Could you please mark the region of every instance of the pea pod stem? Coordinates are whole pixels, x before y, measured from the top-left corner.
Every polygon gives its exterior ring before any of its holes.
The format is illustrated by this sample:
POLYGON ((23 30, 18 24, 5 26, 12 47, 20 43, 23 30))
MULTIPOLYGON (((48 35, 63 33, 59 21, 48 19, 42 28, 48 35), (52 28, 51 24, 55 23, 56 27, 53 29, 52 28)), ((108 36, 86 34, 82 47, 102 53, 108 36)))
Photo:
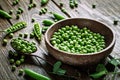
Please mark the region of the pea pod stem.
POLYGON ((5 11, 4 10, 0 10, 0 17, 8 19, 11 19, 13 17, 5 11))

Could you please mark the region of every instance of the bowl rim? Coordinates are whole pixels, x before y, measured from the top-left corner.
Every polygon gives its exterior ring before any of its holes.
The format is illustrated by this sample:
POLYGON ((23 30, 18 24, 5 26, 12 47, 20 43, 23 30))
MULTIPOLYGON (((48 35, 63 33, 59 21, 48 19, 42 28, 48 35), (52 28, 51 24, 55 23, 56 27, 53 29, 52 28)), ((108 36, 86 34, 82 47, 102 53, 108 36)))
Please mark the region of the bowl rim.
POLYGON ((79 55, 88 56, 98 54, 103 52, 107 50, 113 46, 115 42, 115 31, 110 27, 106 24, 97 20, 93 19, 85 18, 67 18, 69 19, 64 19, 57 22, 51 25, 47 30, 45 34, 45 40, 49 46, 56 50, 65 54, 74 55, 79 55), (91 53, 83 54, 78 54, 74 53, 76 54, 69 52, 63 51, 56 48, 51 44, 47 37, 48 31, 55 25, 61 22, 69 20, 73 20, 76 19, 88 20, 92 21, 97 22, 107 27, 107 29, 108 27, 110 31, 111 30, 113 37, 112 42, 107 46, 109 47, 107 47, 102 50, 98 52, 91 53))

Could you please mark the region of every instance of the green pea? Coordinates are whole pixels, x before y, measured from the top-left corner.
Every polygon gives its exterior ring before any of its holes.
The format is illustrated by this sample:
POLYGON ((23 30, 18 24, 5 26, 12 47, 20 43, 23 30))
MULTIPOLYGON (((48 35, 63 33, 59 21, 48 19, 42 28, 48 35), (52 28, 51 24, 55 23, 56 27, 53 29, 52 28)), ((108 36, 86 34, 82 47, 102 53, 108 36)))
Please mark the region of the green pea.
POLYGON ((97 7, 96 6, 94 3, 92 6, 93 9, 97 7))
POLYGON ((16 61, 14 59, 10 59, 10 64, 12 64, 16 61))
POLYGON ((42 8, 41 10, 43 15, 44 14, 47 12, 46 9, 42 8))
POLYGON ((118 20, 114 20, 113 24, 116 25, 118 25, 118 20))
POLYGON ((30 38, 34 38, 34 33, 32 33, 34 32, 30 33, 30 38))
POLYGON ((23 69, 19 69, 19 74, 17 75, 23 75, 24 71, 23 69))
POLYGON ((73 8, 74 8, 75 4, 74 6, 74 3, 70 3, 70 7, 73 8))
POLYGON ((24 38, 27 38, 28 34, 26 32, 24 35, 24 38))
POLYGON ((32 18, 31 22, 35 22, 35 20, 36 19, 32 18))
POLYGON ((61 7, 63 7, 63 3, 61 2, 59 3, 61 7))
POLYGON ((16 69, 16 66, 14 64, 11 69, 13 71, 17 70, 16 69))
POLYGON ((9 34, 9 38, 13 38, 13 35, 15 34, 11 33, 9 34))
POLYGON ((16 14, 16 19, 19 19, 20 17, 20 15, 18 14, 16 14))
POLYGON ((9 14, 12 14, 13 12, 13 10, 11 10, 10 9, 9 14))
POLYGON ((5 46, 7 45, 8 40, 7 39, 3 39, 3 41, 2 45, 5 46))
POLYGON ((67 10, 65 8, 61 8, 61 10, 63 13, 67 13, 67 10))
POLYGON ((39 11, 39 15, 42 15, 42 11, 39 11))
POLYGON ((33 3, 33 7, 36 7, 36 3, 33 3))
POLYGON ((23 13, 23 8, 19 7, 18 10, 22 11, 20 12, 23 13))
POLYGON ((18 9, 17 14, 21 14, 21 10, 19 10, 18 9))
POLYGON ((16 66, 18 66, 22 63, 20 62, 22 61, 18 60, 15 62, 16 66))
POLYGON ((33 0, 30 0, 30 4, 33 3, 33 0))
POLYGON ((23 35, 24 34, 19 34, 19 37, 22 37, 23 35))

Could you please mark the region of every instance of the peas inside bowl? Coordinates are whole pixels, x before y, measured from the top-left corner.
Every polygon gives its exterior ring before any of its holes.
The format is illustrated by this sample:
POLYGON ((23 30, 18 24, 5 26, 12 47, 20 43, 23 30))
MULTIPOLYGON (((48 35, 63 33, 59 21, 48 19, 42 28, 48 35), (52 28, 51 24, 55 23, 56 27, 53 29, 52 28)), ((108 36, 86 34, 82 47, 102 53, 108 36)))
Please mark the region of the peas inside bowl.
POLYGON ((61 50, 73 53, 82 54, 97 52, 98 52, 105 48, 105 43, 104 36, 100 35, 99 33, 95 33, 91 31, 85 27, 81 29, 79 28, 78 27, 78 26, 73 25, 71 26, 65 26, 59 29, 57 30, 59 31, 54 32, 51 39, 50 40, 51 44, 56 48, 60 50, 61 50))
POLYGON ((46 46, 50 54, 52 55, 57 59, 65 63, 72 65, 80 66, 85 65, 93 65, 98 63, 102 60, 106 58, 112 51, 115 43, 115 35, 113 29, 112 29, 109 27, 100 22, 94 20, 81 18, 72 18, 70 19, 66 19, 58 22, 54 24, 49 28, 48 29, 45 34, 45 40, 46 46), (65 49, 64 47, 65 46, 69 47, 66 45, 70 43, 65 42, 68 41, 70 40, 71 43, 73 43, 75 39, 75 43, 78 43, 81 45, 76 49, 75 44, 74 45, 73 47, 69 49, 65 49), (99 41, 94 41, 94 38, 91 38, 85 36, 88 35, 94 35, 98 37, 95 39, 99 41), (88 44, 94 43, 93 44, 89 46, 87 45, 88 48, 84 49, 84 48, 82 49, 82 45, 83 47, 85 46, 86 42, 88 44), (89 39, 87 41, 87 39, 83 40, 79 41, 80 37, 79 39, 78 35, 83 37, 83 39, 85 38, 85 37, 89 39), (75 28, 76 30, 73 31, 66 30, 67 26, 69 26, 69 28, 73 28, 72 30, 75 28), (54 38, 55 36, 58 37, 58 36, 62 36, 62 38, 58 40, 58 38, 54 42, 54 38), (58 44, 62 45, 63 44, 59 42, 62 42, 64 43, 64 46, 60 48, 62 49, 60 49, 58 44), (58 33, 61 29, 66 31, 61 31, 60 35, 59 33, 58 33), (63 36, 64 37, 67 39, 62 41, 63 36), (88 33, 86 35, 81 33, 83 31, 84 33, 88 33), (98 47, 97 49, 95 48, 94 47, 94 46, 98 47), (81 49, 81 52, 77 50, 81 49), (71 33, 73 33, 74 31, 75 35, 71 33), (63 32, 67 32, 67 34, 65 33, 63 32), (77 28, 76 28, 75 26, 77 26, 77 28), (77 33, 76 31, 78 29, 77 33), (70 39, 74 38, 73 39, 73 40, 70 39), (66 37, 69 36, 71 37, 66 37), (88 41, 91 40, 90 42, 88 41), (75 38, 76 37, 78 38, 75 38), (75 49, 72 49, 73 48, 75 49))

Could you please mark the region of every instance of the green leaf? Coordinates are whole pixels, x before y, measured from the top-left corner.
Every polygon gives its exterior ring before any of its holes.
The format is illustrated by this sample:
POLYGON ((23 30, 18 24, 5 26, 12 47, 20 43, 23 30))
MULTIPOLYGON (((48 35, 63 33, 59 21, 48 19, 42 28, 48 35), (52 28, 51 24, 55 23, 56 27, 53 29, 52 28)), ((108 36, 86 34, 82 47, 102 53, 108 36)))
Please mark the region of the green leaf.
POLYGON ((66 72, 67 71, 59 67, 63 64, 59 61, 57 61, 53 66, 53 73, 57 74, 58 75, 64 75, 66 72))
POLYGON ((98 72, 95 73, 91 74, 90 73, 90 77, 94 78, 95 79, 99 78, 106 74, 106 71, 102 71, 98 72))
POLYGON ((115 66, 118 66, 120 63, 117 59, 112 59, 108 62, 115 66))
POLYGON ((108 73, 108 72, 106 68, 103 64, 98 64, 96 70, 96 72, 92 74, 90 74, 90 78, 91 77, 96 79, 99 78, 108 73))
POLYGON ((106 67, 102 64, 98 64, 96 70, 96 72, 106 71, 107 73, 107 71, 106 67))
POLYGON ((57 61, 53 66, 53 72, 56 73, 62 64, 60 61, 57 61))
POLYGON ((60 68, 59 68, 57 72, 58 75, 64 75, 66 72, 66 70, 64 70, 60 68))

